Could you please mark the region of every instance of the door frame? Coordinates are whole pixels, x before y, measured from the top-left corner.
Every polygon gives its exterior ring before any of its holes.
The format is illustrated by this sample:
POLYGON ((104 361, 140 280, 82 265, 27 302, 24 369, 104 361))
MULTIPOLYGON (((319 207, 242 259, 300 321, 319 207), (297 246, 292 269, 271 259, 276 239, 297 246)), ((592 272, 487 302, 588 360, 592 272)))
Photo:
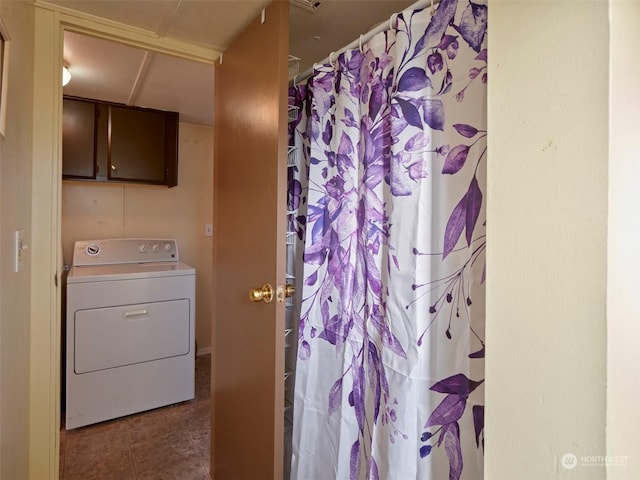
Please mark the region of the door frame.
POLYGON ((61 282, 62 264, 61 217, 62 155, 62 94, 61 75, 63 60, 63 39, 65 30, 86 34, 144 49, 213 65, 221 52, 186 43, 159 37, 152 32, 84 14, 66 8, 35 0, 35 14, 33 110, 32 204, 31 233, 30 359, 29 468, 31 478, 58 478, 59 470, 61 323, 61 289, 56 286, 61 282))

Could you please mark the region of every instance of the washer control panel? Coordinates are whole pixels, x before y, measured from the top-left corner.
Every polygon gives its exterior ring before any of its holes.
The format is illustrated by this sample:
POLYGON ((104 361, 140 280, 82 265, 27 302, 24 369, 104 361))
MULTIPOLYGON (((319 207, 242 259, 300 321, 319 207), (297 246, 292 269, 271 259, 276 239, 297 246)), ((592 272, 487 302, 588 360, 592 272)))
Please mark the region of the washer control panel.
POLYGON ((161 239, 120 238, 111 239, 80 241, 74 242, 73 265, 96 265, 179 261, 176 239, 161 239))

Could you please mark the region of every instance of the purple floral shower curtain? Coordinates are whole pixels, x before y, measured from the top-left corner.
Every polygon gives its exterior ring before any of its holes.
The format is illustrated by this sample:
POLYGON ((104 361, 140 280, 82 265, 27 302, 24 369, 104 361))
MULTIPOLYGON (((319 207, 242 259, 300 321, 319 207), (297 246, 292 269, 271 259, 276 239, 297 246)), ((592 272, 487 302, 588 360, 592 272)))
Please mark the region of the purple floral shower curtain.
POLYGON ((360 48, 341 53, 334 63, 318 66, 307 85, 293 88, 289 98, 302 108, 289 133, 301 148, 307 165, 290 179, 290 202, 307 201, 306 215, 293 220, 305 241, 296 371, 291 479, 479 479, 483 471, 484 304, 486 155, 487 5, 460 0, 442 0, 433 16, 429 8, 403 12, 393 18, 395 29, 376 35, 360 48))

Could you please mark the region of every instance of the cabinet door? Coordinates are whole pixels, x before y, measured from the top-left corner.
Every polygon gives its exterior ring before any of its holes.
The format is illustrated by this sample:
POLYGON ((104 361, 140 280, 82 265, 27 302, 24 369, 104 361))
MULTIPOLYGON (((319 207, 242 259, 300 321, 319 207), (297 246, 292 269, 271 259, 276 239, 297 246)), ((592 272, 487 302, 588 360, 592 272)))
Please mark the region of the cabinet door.
POLYGON ((165 184, 165 167, 166 127, 165 122, 166 116, 161 112, 139 109, 120 107, 112 105, 110 109, 110 121, 109 180, 136 181, 161 184, 165 184))
POLYGON ((92 179, 96 178, 95 162, 96 146, 96 104, 93 102, 64 98, 63 103, 63 168, 62 172, 63 178, 69 178, 92 179))

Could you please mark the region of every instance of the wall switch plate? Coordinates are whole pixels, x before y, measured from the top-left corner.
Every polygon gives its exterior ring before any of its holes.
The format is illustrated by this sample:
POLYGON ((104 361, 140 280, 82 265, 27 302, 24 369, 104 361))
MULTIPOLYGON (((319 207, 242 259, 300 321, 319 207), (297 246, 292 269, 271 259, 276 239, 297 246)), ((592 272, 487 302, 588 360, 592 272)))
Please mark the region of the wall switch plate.
POLYGON ((14 233, 14 272, 19 272, 24 266, 23 253, 26 248, 23 241, 24 231, 22 230, 16 230, 14 233))
POLYGON ((212 237, 213 235, 213 225, 211 224, 205 224, 204 233, 206 237, 212 237))

